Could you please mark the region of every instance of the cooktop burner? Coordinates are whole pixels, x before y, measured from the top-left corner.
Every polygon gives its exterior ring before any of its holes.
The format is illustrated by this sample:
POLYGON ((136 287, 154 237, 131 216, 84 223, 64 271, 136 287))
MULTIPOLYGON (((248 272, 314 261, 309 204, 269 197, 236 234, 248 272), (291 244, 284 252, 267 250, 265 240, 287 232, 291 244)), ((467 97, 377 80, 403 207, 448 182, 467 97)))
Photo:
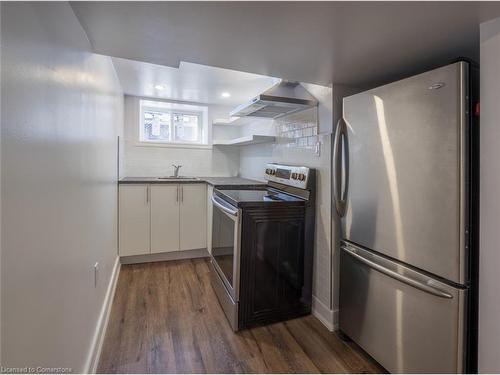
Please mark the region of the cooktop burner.
POLYGON ((294 196, 270 189, 263 190, 216 190, 217 194, 223 199, 235 206, 240 207, 261 203, 273 203, 304 204, 305 200, 294 196))

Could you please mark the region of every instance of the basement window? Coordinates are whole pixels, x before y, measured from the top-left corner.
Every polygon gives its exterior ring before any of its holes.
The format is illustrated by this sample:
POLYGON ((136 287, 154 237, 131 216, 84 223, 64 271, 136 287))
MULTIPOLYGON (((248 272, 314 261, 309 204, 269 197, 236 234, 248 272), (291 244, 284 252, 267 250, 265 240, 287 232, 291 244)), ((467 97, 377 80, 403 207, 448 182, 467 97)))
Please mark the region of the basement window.
POLYGON ((208 145, 207 109, 207 106, 190 105, 159 101, 140 100, 140 142, 144 143, 170 145, 208 145))

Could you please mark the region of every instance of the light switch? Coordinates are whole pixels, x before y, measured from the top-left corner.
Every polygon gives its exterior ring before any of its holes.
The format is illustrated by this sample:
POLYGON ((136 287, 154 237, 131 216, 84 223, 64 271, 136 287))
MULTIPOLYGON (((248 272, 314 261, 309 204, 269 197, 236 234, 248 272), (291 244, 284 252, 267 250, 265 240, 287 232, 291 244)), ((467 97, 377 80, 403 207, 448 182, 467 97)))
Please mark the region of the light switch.
POLYGON ((98 279, 99 264, 97 261, 94 265, 94 287, 97 287, 98 279))

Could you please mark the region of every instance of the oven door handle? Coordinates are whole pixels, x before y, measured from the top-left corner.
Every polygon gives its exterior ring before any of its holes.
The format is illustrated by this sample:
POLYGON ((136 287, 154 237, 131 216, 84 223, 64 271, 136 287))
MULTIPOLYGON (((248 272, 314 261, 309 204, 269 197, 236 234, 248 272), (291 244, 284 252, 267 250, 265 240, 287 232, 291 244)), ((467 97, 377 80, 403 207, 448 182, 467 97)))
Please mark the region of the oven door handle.
POLYGON ((221 202, 221 199, 216 196, 212 196, 211 198, 212 202, 216 207, 220 209, 224 212, 230 215, 237 217, 238 215, 238 210, 236 209, 232 209, 228 207, 221 202))

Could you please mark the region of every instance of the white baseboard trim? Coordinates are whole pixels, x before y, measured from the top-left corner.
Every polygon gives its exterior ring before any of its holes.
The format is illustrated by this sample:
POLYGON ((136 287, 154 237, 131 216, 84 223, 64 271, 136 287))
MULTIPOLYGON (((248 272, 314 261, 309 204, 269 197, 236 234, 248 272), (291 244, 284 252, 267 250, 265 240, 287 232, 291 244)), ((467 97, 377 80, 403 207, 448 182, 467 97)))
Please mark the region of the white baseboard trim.
POLYGON ((114 264, 110 280, 106 292, 102 308, 101 309, 92 341, 90 350, 84 369, 83 373, 96 373, 107 328, 112 305, 121 265, 119 257, 117 257, 114 264))
POLYGON ((339 309, 335 309, 334 311, 333 309, 333 331, 337 331, 339 328, 339 309))
POLYGON ((312 298, 312 314, 324 325, 325 325, 328 330, 332 332, 338 329, 338 309, 334 310, 329 309, 329 307, 324 304, 314 295, 312 298))
POLYGON ((339 309, 335 309, 334 311, 333 309, 333 330, 336 331, 339 329, 339 309))
POLYGON ((120 257, 121 264, 127 264, 144 263, 161 261, 165 261, 187 259, 196 258, 209 257, 210 255, 206 249, 195 249, 193 250, 189 250, 169 252, 150 254, 131 256, 124 256, 120 257))

